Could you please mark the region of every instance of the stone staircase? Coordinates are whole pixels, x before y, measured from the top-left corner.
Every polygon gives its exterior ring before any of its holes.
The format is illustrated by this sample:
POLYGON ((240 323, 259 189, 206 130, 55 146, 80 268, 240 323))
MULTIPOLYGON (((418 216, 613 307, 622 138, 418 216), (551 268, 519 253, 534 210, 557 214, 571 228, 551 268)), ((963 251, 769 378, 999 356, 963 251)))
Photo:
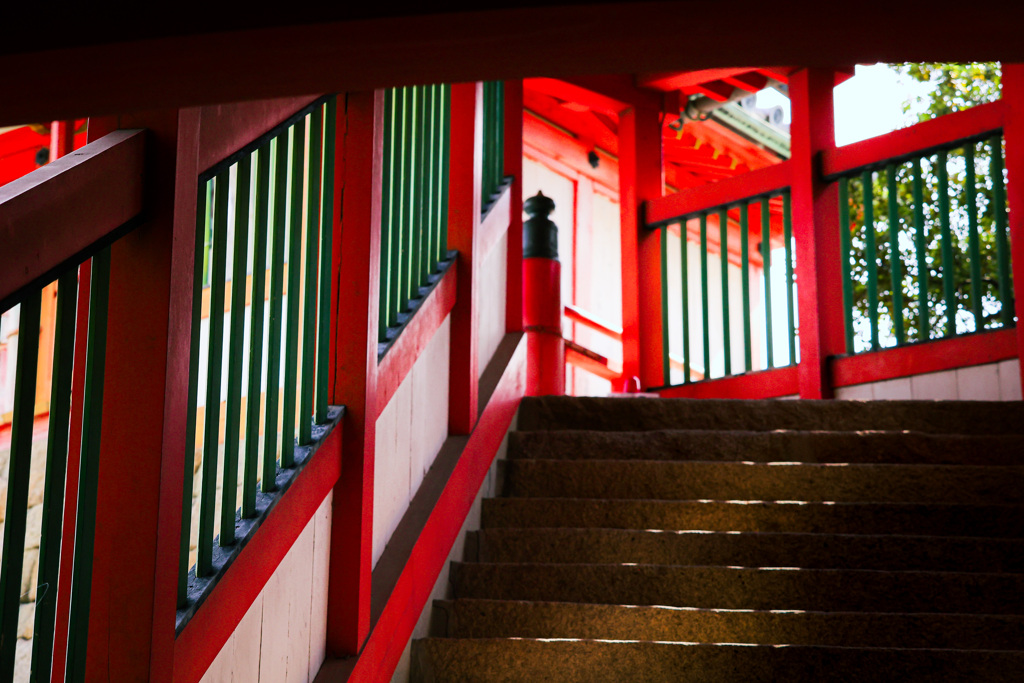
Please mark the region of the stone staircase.
POLYGON ((413 681, 1024 681, 1024 407, 1021 403, 722 401, 548 398, 523 400, 518 431, 511 436, 503 498, 484 500, 482 529, 467 544, 467 562, 452 566, 452 600, 435 603, 435 636, 413 643, 413 681))

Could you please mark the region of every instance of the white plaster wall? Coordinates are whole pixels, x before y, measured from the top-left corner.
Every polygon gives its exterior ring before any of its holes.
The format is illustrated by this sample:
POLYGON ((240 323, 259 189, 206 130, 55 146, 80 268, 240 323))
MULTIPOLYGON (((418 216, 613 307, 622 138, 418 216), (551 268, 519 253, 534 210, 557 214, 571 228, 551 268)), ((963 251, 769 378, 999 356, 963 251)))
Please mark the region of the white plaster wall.
POLYGON ((387 544, 448 434, 448 391, 450 336, 450 317, 445 320, 379 417, 376 426, 373 532, 373 563, 375 567, 387 544))
POLYGON ((308 682, 314 679, 325 658, 328 575, 332 505, 333 493, 329 493, 202 678, 202 683, 255 683, 308 682))
POLYGON ((857 385, 836 389, 836 399, 885 400, 916 399, 921 400, 1021 400, 1020 366, 1018 358, 1000 362, 857 385))
MULTIPOLYGON (((452 598, 449 580, 451 563, 463 561, 465 557, 465 544, 467 532, 481 529, 482 499, 489 497, 494 497, 500 494, 502 468, 507 455, 507 443, 508 439, 506 434, 484 481, 464 522, 434 586, 430 596, 418 620, 411 637, 405 648, 391 680, 394 683, 407 683, 410 679, 410 657, 412 641, 430 636, 430 629, 432 609, 435 600, 452 598)), ((515 430, 517 425, 517 414, 510 425, 509 431, 515 430)))
POLYGON ((504 336, 506 331, 505 319, 506 309, 507 257, 508 234, 507 232, 484 258, 482 271, 480 275, 480 299, 478 353, 478 376, 482 374, 504 336))

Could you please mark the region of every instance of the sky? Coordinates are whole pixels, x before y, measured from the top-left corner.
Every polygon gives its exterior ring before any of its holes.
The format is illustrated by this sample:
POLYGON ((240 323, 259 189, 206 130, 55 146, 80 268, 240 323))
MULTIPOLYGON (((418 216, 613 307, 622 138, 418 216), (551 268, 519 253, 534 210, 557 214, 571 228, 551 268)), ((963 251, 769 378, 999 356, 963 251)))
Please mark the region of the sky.
MULTIPOLYGON (((836 141, 838 145, 844 145, 886 133, 913 122, 916 118, 903 112, 903 102, 927 91, 928 85, 909 79, 903 81, 887 64, 857 65, 854 76, 834 89, 835 109, 836 141)), ((770 88, 758 93, 758 107, 783 106, 785 113, 785 124, 790 122, 789 99, 770 88)))

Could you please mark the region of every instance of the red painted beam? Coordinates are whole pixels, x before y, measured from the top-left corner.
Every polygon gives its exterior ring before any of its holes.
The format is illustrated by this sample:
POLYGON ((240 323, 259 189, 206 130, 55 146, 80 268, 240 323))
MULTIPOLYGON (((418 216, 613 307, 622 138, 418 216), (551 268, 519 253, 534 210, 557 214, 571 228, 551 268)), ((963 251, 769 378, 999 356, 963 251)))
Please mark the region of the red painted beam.
POLYGON ((737 74, 731 76, 722 78, 723 81, 737 88, 745 90, 751 94, 756 93, 767 87, 768 82, 768 78, 761 74, 754 72, 747 72, 749 73, 737 74))
POLYGON ((465 447, 439 499, 430 514, 355 666, 348 679, 349 683, 389 680, 402 654, 436 581, 477 495, 509 426, 525 390, 526 341, 521 338, 465 447))
POLYGON ((623 110, 629 106, 628 102, 622 99, 597 92, 586 87, 565 81, 551 78, 529 78, 524 80, 524 89, 542 93, 558 99, 584 105, 590 109, 615 118, 623 110))
POLYGON ((948 114, 879 136, 840 147, 825 150, 822 156, 822 172, 827 178, 890 160, 903 158, 925 152, 964 139, 996 131, 1003 127, 1005 105, 1001 100, 983 104, 961 111, 948 114))
POLYGON ((751 71, 751 67, 739 67, 737 68, 713 69, 705 69, 701 70, 646 74, 641 74, 636 77, 636 83, 638 87, 669 91, 697 87, 710 82, 744 74, 751 71))
POLYGON ((376 409, 377 415, 381 414, 401 384, 412 369, 417 359, 450 313, 456 301, 457 263, 453 263, 410 320, 403 331, 379 363, 377 371, 377 384, 376 409))
MULTIPOLYGON (((631 76, 624 74, 607 74, 603 75, 583 75, 566 78, 565 82, 622 103, 626 106, 634 106, 647 107, 668 111, 678 111, 677 100, 673 100, 660 93, 656 93, 649 90, 636 87, 631 76), (664 109, 668 103, 672 103, 674 109, 664 109)), ((604 111, 604 115, 613 116, 614 112, 604 111)))
POLYGON ((564 314, 566 318, 580 324, 607 336, 617 341, 622 341, 622 329, 599 320, 591 314, 577 307, 567 303, 564 307, 564 314))
POLYGON ((202 124, 200 134, 199 167, 203 172, 274 128, 317 98, 309 95, 301 97, 283 98, 206 106, 201 109, 202 124))
POLYGON ((4 267, 0 269, 0 310, 7 308, 21 289, 33 285, 45 284, 63 264, 74 259, 140 213, 143 207, 144 159, 144 132, 137 130, 126 130, 113 133, 0 188, 0 242, 3 246, 4 267))
POLYGON ((524 112, 524 87, 521 80, 505 82, 504 141, 504 174, 513 178, 509 193, 509 218, 507 247, 506 280, 506 331, 510 333, 521 332, 523 328, 522 274, 523 248, 522 242, 524 130, 523 116, 524 112))
POLYGON ((833 387, 849 386, 996 362, 1018 357, 1016 333, 1014 329, 1002 329, 993 331, 858 354, 830 358, 830 370, 833 387))
POLYGON ((797 367, 790 366, 782 368, 773 369, 718 379, 709 380, 654 390, 662 398, 713 398, 746 399, 772 398, 796 395, 798 391, 797 367))
POLYGON ((645 217, 648 226, 673 222, 682 216, 707 210, 788 187, 791 182, 791 162, 782 162, 777 164, 709 184, 682 190, 674 194, 647 201, 645 208, 645 217))
POLYGON ((448 246, 459 252, 457 260, 459 270, 456 304, 452 312, 451 333, 449 395, 449 431, 453 434, 470 434, 478 418, 479 373, 478 368, 479 316, 480 246, 479 228, 481 211, 483 92, 482 82, 454 84, 451 90, 451 137, 449 164, 448 246))
POLYGON ((286 555, 315 514, 339 478, 341 471, 342 427, 339 423, 316 452, 222 576, 207 598, 178 636, 174 649, 174 681, 181 683, 195 683, 200 680, 286 555))
MULTIPOLYGON (((1003 63, 1003 96, 1006 108, 1005 127, 1007 186, 1007 195, 1009 206, 1010 259, 1013 272, 1013 291, 1017 324, 1018 355, 1024 358, 1024 64, 1009 64, 1003 63)), ((1021 385, 1024 390, 1024 363, 1021 369, 1021 385)))
POLYGON ((570 364, 574 367, 584 370, 609 381, 615 386, 622 382, 621 364, 577 344, 569 340, 565 340, 565 362, 570 364))
POLYGON ((591 148, 581 143, 577 139, 527 110, 523 118, 524 134, 524 154, 528 157, 541 162, 569 177, 584 176, 613 192, 618 193, 618 160, 599 153, 599 165, 596 170, 587 162, 587 155, 591 148))
POLYGON ((378 318, 380 265, 381 190, 384 92, 347 93, 338 108, 346 112, 345 120, 337 132, 339 154, 335 176, 334 244, 340 245, 341 265, 333 270, 336 291, 341 292, 335 317, 336 363, 330 401, 347 407, 342 445, 343 475, 334 490, 328 601, 328 651, 335 656, 358 654, 369 632, 372 553, 372 529, 375 443, 378 318))

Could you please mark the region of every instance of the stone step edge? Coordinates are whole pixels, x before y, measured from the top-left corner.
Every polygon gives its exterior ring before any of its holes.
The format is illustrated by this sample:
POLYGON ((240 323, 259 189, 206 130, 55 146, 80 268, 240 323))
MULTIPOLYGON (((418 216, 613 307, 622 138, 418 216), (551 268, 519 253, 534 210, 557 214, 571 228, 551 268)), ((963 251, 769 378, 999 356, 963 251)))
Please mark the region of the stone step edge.
POLYGON ((1019 542, 1024 546, 1024 537, 952 536, 941 536, 930 534, 878 534, 772 531, 734 531, 691 529, 627 529, 611 527, 495 527, 467 532, 478 537, 482 532, 499 534, 510 532, 548 533, 569 531, 592 532, 612 532, 618 534, 654 534, 695 535, 730 537, 767 537, 771 538, 790 537, 807 538, 811 540, 838 539, 850 538, 860 540, 870 539, 930 541, 938 543, 947 542, 990 542, 994 544, 1019 542))

